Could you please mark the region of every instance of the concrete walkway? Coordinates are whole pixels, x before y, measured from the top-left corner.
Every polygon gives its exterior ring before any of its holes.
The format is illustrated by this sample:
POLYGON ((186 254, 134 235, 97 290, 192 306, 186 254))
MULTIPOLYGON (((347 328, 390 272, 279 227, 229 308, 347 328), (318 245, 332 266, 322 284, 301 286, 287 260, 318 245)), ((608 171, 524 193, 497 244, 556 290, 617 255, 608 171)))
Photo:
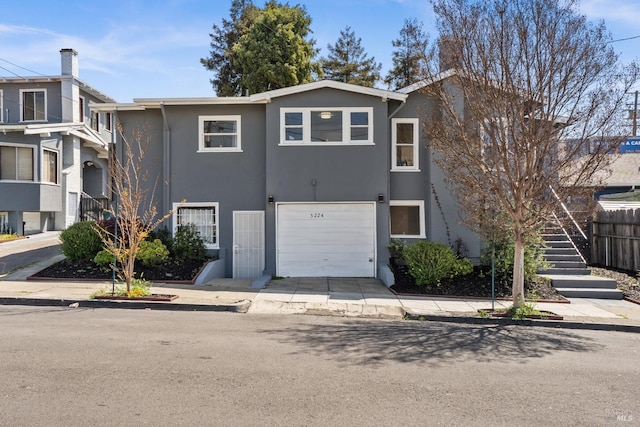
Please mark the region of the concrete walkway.
MULTIPOLYGON (((489 309, 492 305, 490 300, 467 298, 454 298, 396 295, 384 286, 380 280, 368 278, 288 278, 270 281, 263 289, 251 289, 252 280, 219 279, 213 280, 202 286, 167 284, 155 284, 152 289, 153 293, 179 295, 173 302, 116 302, 92 300, 91 295, 100 290, 110 290, 112 285, 108 282, 26 280, 27 277, 61 258, 61 254, 48 257, 4 275, 0 274, 0 304, 45 305, 67 306, 77 302, 80 307, 103 307, 225 311, 245 312, 257 314, 279 313, 351 316, 387 319, 401 319, 405 317, 462 321, 479 321, 478 309, 489 309)), ((570 303, 558 303, 538 302, 535 307, 565 317, 558 326, 572 324, 620 326, 634 328, 640 333, 640 305, 620 300, 569 299, 570 303)), ((4 257, 39 249, 32 247, 35 240, 0 244, 0 262, 4 257)), ((510 307, 510 301, 499 300, 494 302, 497 309, 510 307)), ((43 237, 42 245, 49 245, 49 239, 43 237)), ((549 322, 542 320, 538 324, 549 322)))

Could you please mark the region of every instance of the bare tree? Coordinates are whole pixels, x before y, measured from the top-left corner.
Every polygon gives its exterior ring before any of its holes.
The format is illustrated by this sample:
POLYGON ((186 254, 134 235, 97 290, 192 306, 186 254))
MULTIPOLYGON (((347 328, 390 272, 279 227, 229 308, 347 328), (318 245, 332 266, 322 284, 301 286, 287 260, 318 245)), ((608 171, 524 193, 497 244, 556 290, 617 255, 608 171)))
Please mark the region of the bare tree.
POLYGON ((495 218, 505 215, 514 237, 513 304, 517 307, 524 302, 524 249, 526 241, 549 218, 556 205, 552 199, 552 189, 564 198, 593 183, 605 169, 623 136, 619 120, 626 92, 638 78, 638 64, 622 66, 610 44, 611 38, 603 23, 592 24, 576 11, 577 2, 573 0, 498 0, 482 2, 467 0, 433 0, 440 33, 440 64, 449 67, 449 71, 431 72, 424 90, 440 104, 436 114, 426 120, 426 129, 436 162, 445 172, 451 188, 465 212, 465 221, 486 237, 496 224, 495 218))
POLYGON ((155 201, 155 192, 157 185, 157 178, 151 182, 148 172, 144 167, 144 160, 151 140, 148 136, 150 131, 142 129, 133 131, 130 137, 125 136, 122 125, 118 123, 117 128, 122 146, 121 153, 112 153, 110 168, 111 174, 110 189, 115 198, 113 206, 109 212, 116 220, 116 228, 112 231, 104 229, 99 229, 106 250, 114 256, 119 266, 119 274, 126 285, 127 294, 131 292, 132 281, 135 277, 135 261, 140 249, 140 245, 151 232, 172 215, 173 211, 159 216, 155 201))

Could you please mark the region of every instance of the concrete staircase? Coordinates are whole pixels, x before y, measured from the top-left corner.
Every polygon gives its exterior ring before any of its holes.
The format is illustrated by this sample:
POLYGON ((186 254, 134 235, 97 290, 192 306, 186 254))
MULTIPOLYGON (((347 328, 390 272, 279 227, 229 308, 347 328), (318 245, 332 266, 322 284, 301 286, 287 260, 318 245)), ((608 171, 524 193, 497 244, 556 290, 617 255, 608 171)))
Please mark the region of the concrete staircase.
POLYGON ((542 236, 546 246, 544 256, 550 267, 546 270, 537 272, 542 276, 549 278, 554 286, 562 296, 571 298, 623 299, 623 292, 617 289, 617 285, 615 280, 591 275, 591 270, 588 269, 584 259, 573 243, 562 229, 550 228, 542 236))

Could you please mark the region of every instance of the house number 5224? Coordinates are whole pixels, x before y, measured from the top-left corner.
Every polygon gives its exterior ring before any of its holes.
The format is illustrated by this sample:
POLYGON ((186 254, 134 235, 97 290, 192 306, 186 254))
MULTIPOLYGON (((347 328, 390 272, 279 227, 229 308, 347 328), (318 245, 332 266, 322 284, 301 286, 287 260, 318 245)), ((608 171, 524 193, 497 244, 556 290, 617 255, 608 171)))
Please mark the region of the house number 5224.
POLYGON ((322 218, 324 217, 323 213, 310 213, 310 218, 315 219, 322 218))

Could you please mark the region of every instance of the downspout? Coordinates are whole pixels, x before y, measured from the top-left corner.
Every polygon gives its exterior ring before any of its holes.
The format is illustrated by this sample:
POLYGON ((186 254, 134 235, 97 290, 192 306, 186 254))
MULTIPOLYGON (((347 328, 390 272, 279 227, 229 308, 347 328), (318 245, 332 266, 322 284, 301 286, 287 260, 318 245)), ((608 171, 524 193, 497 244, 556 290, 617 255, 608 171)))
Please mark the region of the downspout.
POLYGON ((171 133, 164 104, 162 101, 160 105, 163 121, 163 215, 169 212, 171 208, 170 198, 171 194, 171 182, 170 177, 171 165, 170 161, 171 145, 171 133))

